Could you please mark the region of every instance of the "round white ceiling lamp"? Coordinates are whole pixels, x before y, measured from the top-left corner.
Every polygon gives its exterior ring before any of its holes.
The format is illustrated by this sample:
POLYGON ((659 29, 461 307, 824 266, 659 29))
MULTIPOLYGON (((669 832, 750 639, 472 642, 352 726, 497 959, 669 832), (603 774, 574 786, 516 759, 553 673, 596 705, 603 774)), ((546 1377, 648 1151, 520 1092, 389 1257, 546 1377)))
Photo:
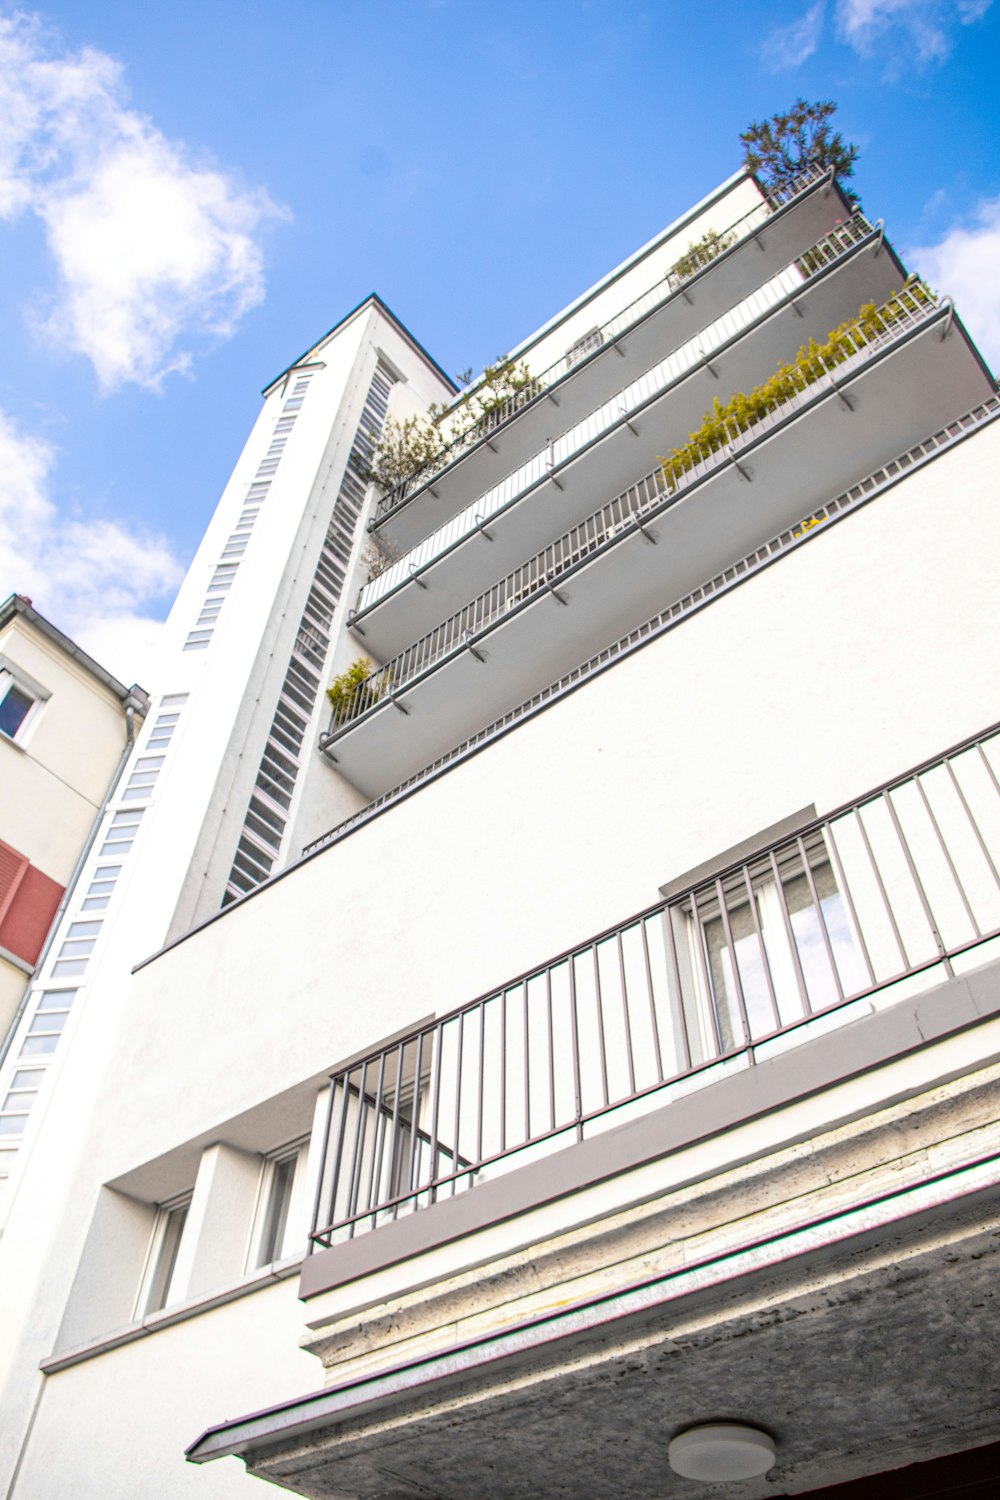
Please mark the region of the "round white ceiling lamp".
POLYGON ((682 1477, 709 1482, 735 1481, 764 1475, 772 1466, 776 1458, 775 1445, 771 1437, 762 1431, 745 1425, 727 1422, 701 1425, 684 1431, 673 1438, 668 1447, 668 1461, 674 1472, 682 1477))

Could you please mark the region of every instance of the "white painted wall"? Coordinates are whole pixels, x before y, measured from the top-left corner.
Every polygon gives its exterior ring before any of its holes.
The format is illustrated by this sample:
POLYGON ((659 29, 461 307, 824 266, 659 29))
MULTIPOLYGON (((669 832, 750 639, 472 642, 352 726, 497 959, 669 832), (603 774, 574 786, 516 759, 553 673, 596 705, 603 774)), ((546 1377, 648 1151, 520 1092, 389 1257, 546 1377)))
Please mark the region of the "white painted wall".
POLYGON ((0 633, 0 654, 51 694, 34 712, 15 742, 0 734, 0 837, 27 856, 38 869, 62 885, 68 881, 125 745, 125 718, 119 697, 18 614, 0 633))

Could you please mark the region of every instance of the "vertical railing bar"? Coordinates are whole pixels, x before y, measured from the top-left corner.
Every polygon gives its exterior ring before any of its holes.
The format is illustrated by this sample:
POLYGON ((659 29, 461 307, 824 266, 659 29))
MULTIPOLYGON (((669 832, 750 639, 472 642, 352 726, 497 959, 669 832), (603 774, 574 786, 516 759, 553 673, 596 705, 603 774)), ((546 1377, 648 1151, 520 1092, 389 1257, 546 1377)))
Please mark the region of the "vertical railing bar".
POLYGON ((610 1101, 608 1080, 603 1003, 596 941, 591 945, 595 992, 595 999, 602 1089, 605 1107, 610 1101))
POLYGON ((417 1036, 417 1050, 415 1064, 410 1156, 408 1179, 409 1183, 409 1198, 413 1200, 416 1190, 416 1178, 418 1167, 420 1098, 424 1040, 427 1032, 422 1030, 417 1036))
POLYGON ((992 781, 995 790, 1000 797, 1000 784, 989 760, 985 753, 983 742, 977 742, 975 747, 987 773, 992 781))
POLYGON ((464 1037, 464 1024, 466 1012, 463 1010, 458 1017, 458 1030, 453 1141, 452 1149, 453 1167, 451 1186, 451 1196, 455 1195, 458 1180, 457 1175, 460 1154, 459 1143, 464 1037))
POLYGON ((888 791, 881 793, 881 799, 886 805, 903 852, 912 879, 916 888, 925 915, 942 961, 942 965, 948 977, 953 977, 953 970, 942 941, 941 936, 922 883, 919 878, 912 855, 888 791))
MULTIPOLYGON (((357 1196, 360 1186, 360 1172, 366 1124, 366 1088, 369 1059, 362 1063, 361 1079, 358 1098, 358 1122, 355 1134, 354 1150, 348 1198, 348 1215, 353 1216, 357 1210, 357 1196)), ((353 1237, 355 1225, 352 1219, 348 1232, 349 1239, 353 1237)))
POLYGON ((631 1030, 622 938, 622 932, 620 928, 616 932, 616 941, 620 982, 628 1077, 630 1095, 635 1095, 635 1073, 631 1030))
MULTIPOLYGON (((676 949, 676 941, 673 929, 672 910, 668 904, 661 909, 661 921, 665 930, 670 955, 671 971, 678 1010, 677 1017, 679 1024, 683 1058, 683 1066, 685 1071, 692 1067, 690 1044, 683 992, 676 949)), ((662 1081, 664 1077, 654 1008, 653 1013, 658 1075, 662 1081)), ((650 1002, 653 1009, 652 985, 650 983, 650 1002)), ((643 936, 645 946, 645 922, 642 922, 643 936)), ((647 951, 647 976, 650 977, 648 955, 647 951)))
POLYGON ((778 894, 778 904, 781 908, 781 917, 792 954, 792 964, 799 989, 799 996, 805 1016, 813 1015, 813 1004, 810 997, 810 988, 805 980, 798 943, 795 938, 795 929, 792 925, 792 916, 784 892, 784 883, 775 850, 771 849, 767 855, 771 864, 771 871, 778 894))
POLYGON ((530 1078, 529 1020, 528 997, 528 978, 522 980, 523 1022, 524 1099, 525 1105, 524 1128, 524 1138, 527 1142, 531 1137, 530 1078))
MULTIPOLYGON (((839 887, 846 901, 854 932, 857 934, 870 983, 874 985, 877 981, 863 932, 846 876, 836 839, 833 823, 826 824, 826 840, 828 849, 831 854, 839 887)), ((853 818, 857 821, 857 813, 852 813, 853 818)))
MULTIPOLYGON (((405 1057, 405 1043, 400 1041, 397 1051, 397 1068, 396 1095, 394 1104, 392 1124, 392 1141, 390 1157, 390 1197, 397 1199, 399 1184, 396 1179, 399 1165, 399 1126, 405 1057)), ((398 1217, 398 1202, 393 1205, 393 1221, 398 1217)))
POLYGON ((506 1151, 507 1079, 507 1033, 506 1016, 507 992, 506 987, 499 992, 500 1002, 500 1152, 506 1151))
POLYGON ((716 878, 714 884, 720 908, 720 914, 729 949, 735 994, 744 1036, 744 1043, 750 1063, 754 1062, 753 1039, 745 1002, 745 998, 726 897, 721 878, 716 878))
POLYGON ((555 1067, 553 1021, 552 1010, 552 973, 551 966, 546 966, 546 997, 547 1011, 548 1053, 550 1129, 555 1130, 555 1067))
POLYGON ((378 1076, 373 1114, 373 1127, 374 1131, 366 1206, 372 1208, 376 1180, 376 1160, 381 1167, 382 1145, 384 1134, 381 1103, 384 1083, 386 1053, 384 1049, 380 1055, 378 1076))
MULTIPOLYGON (((331 1132, 336 1084, 336 1077, 331 1078, 324 1124, 313 1208, 311 1236, 318 1231, 323 1189, 331 1132)), ((326 1217, 331 1224, 335 1218, 335 1210, 336 1174, 340 1159, 334 1163, 334 1175, 332 1181, 330 1211, 326 1217)), ((341 1123, 341 1134, 346 1110, 345 1102, 341 1123)), ((344 1096, 346 1100, 347 1093, 345 1084, 344 1096)))
POLYGON ((724 1054, 718 1013, 718 1001, 713 988, 705 943, 705 936, 698 900, 698 889, 691 892, 695 945, 698 955, 705 992, 705 1002, 713 1036, 716 1058, 724 1054))
POLYGON ((437 1176, 438 1136, 438 1125, 442 1075, 444 1059, 443 1036, 443 1022, 439 1022, 435 1030, 435 1039, 432 1057, 432 1071, 434 1080, 429 1150, 430 1156, 429 1172, 430 1202, 436 1201, 436 1191, 434 1184, 437 1176))
POLYGON ((576 1135, 578 1141, 583 1139, 582 1112, 582 1099, 576 990, 575 981, 575 954, 570 954, 567 961, 570 999, 570 1014, 574 1088, 574 1096, 576 1135))
POLYGON ((478 1003, 479 1017, 478 1076, 478 1106, 476 1148, 476 1163, 482 1162, 483 1153, 484 1076, 486 1000, 478 1003))
POLYGON ((756 899, 749 872, 749 866, 743 865, 742 870, 747 898, 760 951, 774 1024, 776 1028, 780 1028, 781 1023, 769 960, 757 909, 756 899))
POLYGON ((949 870, 957 888, 967 915, 977 937, 982 937, 982 933, 965 893, 964 887, 947 846, 923 785, 922 777, 918 775, 913 778, 949 870))
MULTIPOLYGON (((845 996, 830 938, 825 916, 816 887, 812 869, 803 839, 800 834, 796 839, 812 901, 816 910, 824 945, 839 1000, 843 1000, 845 996)), ((823 846, 826 853, 825 839, 823 846)))
POLYGON ((958 780, 950 759, 946 758, 943 763, 948 771, 951 781, 960 800, 976 838, 982 853, 990 869, 996 884, 1000 887, 1000 876, 981 833, 977 822, 958 780))
POLYGON ((880 870, 874 855, 863 817, 863 807, 859 803, 854 811, 866 850, 880 893, 903 963, 903 972, 911 968, 911 961, 896 920, 895 915, 883 882, 880 870))

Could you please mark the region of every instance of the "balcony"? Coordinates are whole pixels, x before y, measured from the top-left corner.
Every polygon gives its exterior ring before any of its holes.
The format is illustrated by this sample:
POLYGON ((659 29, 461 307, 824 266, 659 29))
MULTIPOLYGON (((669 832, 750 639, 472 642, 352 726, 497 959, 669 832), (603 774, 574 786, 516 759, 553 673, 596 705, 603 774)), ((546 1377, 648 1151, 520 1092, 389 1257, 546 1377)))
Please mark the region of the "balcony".
MULTIPOLYGON (((942 391, 956 402, 991 394, 988 379, 948 308, 907 294, 894 322, 855 336, 853 351, 841 363, 825 368, 761 420, 731 433, 728 445, 694 462, 672 482, 657 468, 361 682, 320 747, 369 798, 382 794, 575 668, 712 578, 759 550, 761 541, 811 517, 820 501, 829 502, 832 477, 852 486, 873 475, 887 458, 902 454, 956 414, 942 408, 942 391)), ((892 479, 885 473, 859 494, 892 479)), ((782 547, 798 540, 787 530, 782 547)), ((980 415, 992 421, 992 405, 980 415)))
POLYGON ((487 489, 545 445, 554 422, 562 429, 580 420, 633 378, 717 318, 745 296, 747 287, 761 285, 850 215, 850 208, 827 173, 813 173, 780 201, 764 202, 720 231, 721 240, 734 239, 716 258, 683 274, 661 276, 635 301, 580 342, 535 377, 531 387, 509 400, 484 422, 473 424, 445 446, 432 464, 384 494, 376 508, 374 526, 400 548, 409 549, 465 506, 470 493, 487 489))
MULTIPOLYGON (((478 1191, 488 1216, 489 1183, 559 1150, 561 1166, 547 1177, 571 1192, 576 1176, 567 1148, 739 1074, 866 1017, 873 1017, 1000 956, 1000 725, 835 810, 671 891, 656 905, 333 1074, 312 1240, 319 1251, 303 1269, 304 1296, 357 1275, 347 1242, 376 1230, 389 1264, 400 1221, 478 1191)), ((671 1135, 666 1125, 649 1136, 661 1155, 671 1135)), ((429 1220, 421 1248, 435 1242, 429 1220)))
POLYGON ((830 328, 855 315, 862 302, 886 300, 904 279, 901 266, 884 247, 880 233, 859 217, 811 247, 807 253, 593 411, 492 488, 466 504, 463 510, 363 588, 351 622, 369 653, 384 661, 532 553, 587 516, 603 497, 640 479, 656 451, 663 452, 700 422, 713 397, 751 388, 812 337, 825 338, 830 328))

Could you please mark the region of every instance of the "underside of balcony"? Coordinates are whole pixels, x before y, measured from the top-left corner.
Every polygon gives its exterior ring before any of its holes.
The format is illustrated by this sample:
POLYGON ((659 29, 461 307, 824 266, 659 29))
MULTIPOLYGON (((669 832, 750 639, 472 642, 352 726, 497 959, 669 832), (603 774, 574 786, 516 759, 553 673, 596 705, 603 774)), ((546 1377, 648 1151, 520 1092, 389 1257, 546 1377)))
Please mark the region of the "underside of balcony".
POLYGON ((513 589, 483 626, 453 633, 446 649, 408 676, 391 664, 376 701, 320 742, 338 770, 370 798, 381 794, 724 569, 875 470, 990 394, 989 379, 950 308, 942 308, 841 379, 817 381, 802 405, 744 445, 734 462, 725 457, 676 494, 664 493, 635 517, 597 531, 583 547, 565 549, 565 563, 527 573, 521 596, 513 589))
POLYGON ((547 388, 496 429, 474 442, 459 445, 455 457, 426 479, 416 476, 403 498, 393 505, 389 496, 372 528, 406 551, 467 505, 469 496, 492 486, 545 445, 552 430, 562 430, 583 418, 627 383, 718 317, 819 240, 852 212, 837 184, 820 178, 784 205, 760 220, 754 214, 752 232, 741 223, 735 227, 740 239, 674 291, 664 282, 640 300, 634 322, 620 314, 603 340, 584 358, 550 372, 543 382, 547 388))
POLYGON ((576 437, 563 439, 551 455, 544 451, 498 491, 471 503, 466 491, 466 510, 364 589, 352 623, 367 652, 383 660, 432 627, 514 566, 589 514, 608 495, 640 479, 656 456, 683 442, 717 396, 726 401, 736 391, 750 391, 812 338, 824 339, 830 329, 856 315, 863 301, 883 302, 903 284, 902 267, 873 230, 805 282, 794 267, 779 286, 773 284, 716 329, 702 333, 695 347, 677 351, 678 372, 659 367, 624 391, 620 403, 596 413, 576 437))

